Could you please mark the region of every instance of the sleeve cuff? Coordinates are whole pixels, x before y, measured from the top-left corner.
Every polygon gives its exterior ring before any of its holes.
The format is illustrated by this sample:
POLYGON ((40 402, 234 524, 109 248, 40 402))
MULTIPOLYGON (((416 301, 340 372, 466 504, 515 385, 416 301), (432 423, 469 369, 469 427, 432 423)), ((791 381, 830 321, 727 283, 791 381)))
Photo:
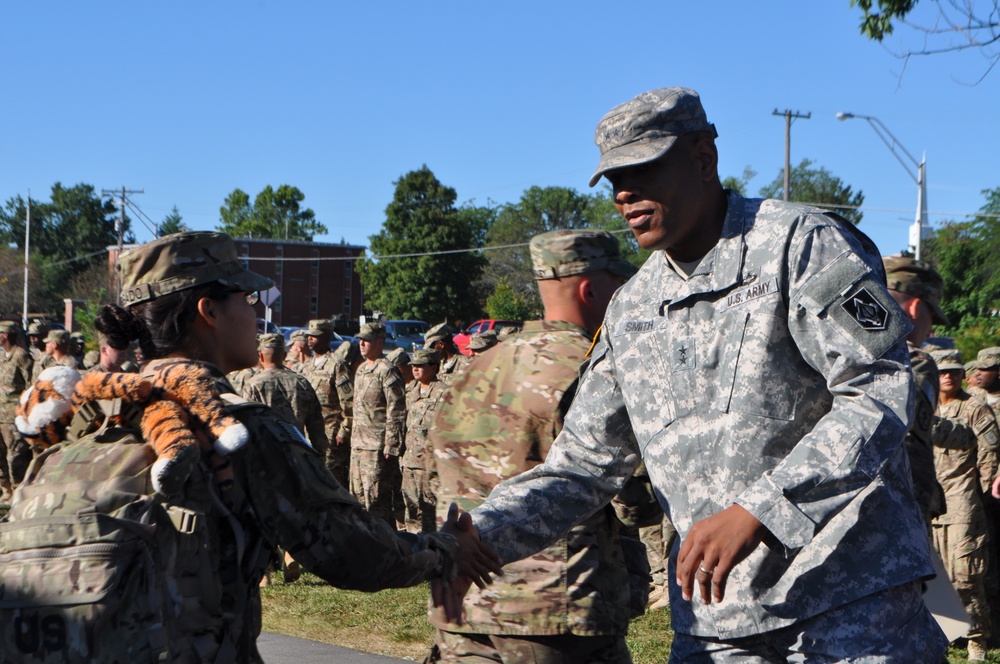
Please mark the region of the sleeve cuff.
POLYGON ((771 483, 769 477, 764 477, 744 491, 735 502, 744 508, 760 521, 785 549, 785 553, 803 547, 811 541, 815 534, 816 524, 783 495, 782 490, 771 483))

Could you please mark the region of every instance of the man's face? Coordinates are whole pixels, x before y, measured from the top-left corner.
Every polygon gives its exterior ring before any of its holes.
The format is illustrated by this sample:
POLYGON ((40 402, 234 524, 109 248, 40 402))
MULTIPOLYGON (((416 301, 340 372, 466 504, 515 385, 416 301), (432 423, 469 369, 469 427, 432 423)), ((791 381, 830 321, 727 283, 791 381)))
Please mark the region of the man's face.
POLYGON ((28 339, 31 346, 36 348, 42 350, 44 345, 42 342, 42 337, 39 335, 29 335, 28 339))
POLYGON ((994 389, 996 386, 997 379, 1000 374, 1000 367, 993 367, 984 369, 982 368, 978 370, 978 377, 980 386, 985 389, 990 390, 994 389))
POLYGON ((371 340, 359 339, 359 345, 362 356, 368 360, 374 360, 381 357, 385 340, 380 338, 376 338, 371 340))
POLYGON ((52 356, 58 347, 57 342, 53 341, 49 341, 45 343, 45 352, 52 356))
POLYGON ((121 350, 105 345, 101 345, 100 350, 102 357, 101 363, 105 368, 110 369, 118 370, 121 366, 128 358, 128 349, 121 350))
POLYGON ((701 218, 703 181, 693 145, 694 137, 683 137, 665 155, 650 163, 613 170, 605 174, 612 186, 615 206, 625 219, 641 247, 650 250, 672 249, 671 253, 683 260, 693 260, 701 256, 684 256, 691 244, 700 245, 701 218))
POLYGON ((918 345, 922 345, 931 334, 933 327, 933 312, 924 300, 918 298, 919 302, 915 316, 911 314, 911 319, 913 326, 913 331, 906 337, 918 345))
POLYGON ((961 369, 951 369, 949 370, 940 371, 939 376, 939 382, 941 394, 950 397, 954 397, 961 389, 962 379, 965 371, 961 369))
POLYGON ((426 385, 433 381, 438 372, 438 365, 434 364, 427 364, 423 365, 412 365, 413 378, 424 385, 426 385))
POLYGON ((307 345, 310 351, 318 354, 322 354, 329 350, 329 346, 330 340, 329 335, 324 334, 319 336, 307 335, 307 345))

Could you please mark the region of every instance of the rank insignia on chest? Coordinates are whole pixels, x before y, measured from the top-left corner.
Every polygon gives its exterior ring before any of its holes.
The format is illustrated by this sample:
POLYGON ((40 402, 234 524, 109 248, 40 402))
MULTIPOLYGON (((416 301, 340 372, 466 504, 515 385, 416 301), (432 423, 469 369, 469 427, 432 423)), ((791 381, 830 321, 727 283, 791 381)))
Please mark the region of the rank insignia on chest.
POLYGON ((695 345, 693 339, 686 339, 673 342, 671 352, 671 363, 673 372, 688 370, 696 368, 697 363, 696 358, 695 345))
POLYGON ((861 328, 868 330, 885 330, 888 318, 888 311, 866 288, 862 287, 844 300, 841 306, 861 328))

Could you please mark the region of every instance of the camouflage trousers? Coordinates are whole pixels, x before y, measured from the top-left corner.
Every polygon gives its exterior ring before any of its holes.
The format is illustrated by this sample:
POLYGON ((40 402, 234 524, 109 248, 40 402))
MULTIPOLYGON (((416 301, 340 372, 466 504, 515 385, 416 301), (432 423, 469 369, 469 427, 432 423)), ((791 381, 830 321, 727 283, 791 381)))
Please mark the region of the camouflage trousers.
POLYGON ((968 633, 969 639, 987 639, 991 633, 990 607, 987 601, 985 584, 988 561, 987 539, 980 527, 970 531, 969 524, 933 524, 933 545, 940 555, 952 584, 958 593, 969 615, 971 624, 968 633))
POLYGON ((497 663, 506 664, 518 664, 529 662, 536 664, 630 664, 632 660, 624 636, 579 636, 570 634, 545 636, 516 636, 481 634, 464 634, 437 630, 435 649, 425 662, 451 662, 465 664, 497 663))
POLYGON ((393 528, 397 527, 396 503, 403 512, 401 485, 401 476, 398 457, 385 454, 375 450, 354 450, 350 453, 351 491, 372 515, 383 520, 393 528))
POLYGON ((669 583, 667 567, 670 551, 677 536, 676 530, 665 514, 661 523, 639 529, 639 539, 645 544, 652 577, 652 587, 650 591, 650 604, 656 608, 663 608, 668 605, 669 583))
POLYGON ((350 476, 351 448, 348 440, 343 443, 338 445, 336 442, 336 436, 339 426, 338 427, 328 428, 326 432, 329 440, 329 446, 326 452, 325 458, 327 467, 341 486, 348 488, 350 487, 350 476))
POLYGON ((435 503, 431 501, 425 492, 426 470, 414 468, 402 468, 402 494, 405 507, 405 527, 407 531, 415 533, 436 531, 435 514, 435 503))
POLYGON ((9 500, 11 492, 18 486, 23 479, 32 457, 30 446, 14 427, 13 422, 0 422, 0 497, 5 501, 9 500))
POLYGON ((912 664, 916 662, 942 663, 948 645, 947 638, 924 604, 919 581, 915 581, 876 593, 784 628, 749 637, 727 640, 674 633, 669 664, 784 664, 788 662, 809 662, 813 664, 832 664, 837 661, 858 664, 912 664))

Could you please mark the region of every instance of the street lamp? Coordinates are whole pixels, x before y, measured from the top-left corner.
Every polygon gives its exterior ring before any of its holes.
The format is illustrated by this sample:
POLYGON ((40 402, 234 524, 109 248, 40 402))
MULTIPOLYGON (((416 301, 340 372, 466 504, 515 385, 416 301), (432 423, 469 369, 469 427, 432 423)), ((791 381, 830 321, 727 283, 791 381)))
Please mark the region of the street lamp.
POLYGON ((918 187, 918 195, 916 215, 914 223, 910 226, 909 237, 909 244, 913 248, 916 259, 920 259, 921 251, 921 240, 929 235, 930 228, 927 216, 925 157, 919 162, 902 146, 896 138, 880 120, 872 116, 843 112, 839 112, 835 115, 840 121, 857 118, 866 120, 915 182, 918 187), (917 172, 902 158, 899 151, 908 159, 917 172))

